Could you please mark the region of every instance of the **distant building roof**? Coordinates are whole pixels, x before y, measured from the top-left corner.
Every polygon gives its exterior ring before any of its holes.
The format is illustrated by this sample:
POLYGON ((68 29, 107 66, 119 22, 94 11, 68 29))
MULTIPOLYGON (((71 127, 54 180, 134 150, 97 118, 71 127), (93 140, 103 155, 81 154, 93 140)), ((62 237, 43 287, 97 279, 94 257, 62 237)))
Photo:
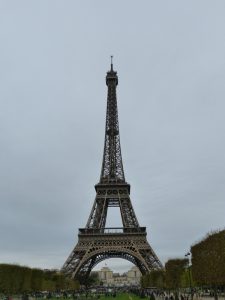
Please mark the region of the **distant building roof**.
POLYGON ((108 271, 112 272, 112 270, 111 269, 107 267, 103 267, 100 271, 108 271))

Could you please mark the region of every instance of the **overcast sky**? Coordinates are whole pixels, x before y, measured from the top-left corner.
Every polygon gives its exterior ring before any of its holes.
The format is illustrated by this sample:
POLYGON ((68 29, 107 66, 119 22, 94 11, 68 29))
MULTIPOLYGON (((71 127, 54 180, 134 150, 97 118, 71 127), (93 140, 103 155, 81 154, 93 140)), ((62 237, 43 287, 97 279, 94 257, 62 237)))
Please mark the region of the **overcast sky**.
MULTIPOLYGON (((119 114, 121 145, 126 179, 131 185, 131 199, 140 224, 147 227, 148 240, 162 262, 174 257, 183 257, 191 245, 200 239, 209 231, 224 228, 225 224, 225 13, 225 1, 135 0, 112 1, 36 0, 0 0, 0 249, 0 261, 44 268, 60 268, 77 242, 78 227, 85 227, 95 196, 94 184, 99 180, 103 150, 107 87, 105 83, 105 76, 110 66, 110 55, 114 54, 114 68, 118 71, 119 81, 117 93, 119 114)), ((116 271, 123 271, 130 265, 125 261, 112 260, 106 263, 116 271)), ((119 211, 110 211, 107 225, 120 226, 119 211)))

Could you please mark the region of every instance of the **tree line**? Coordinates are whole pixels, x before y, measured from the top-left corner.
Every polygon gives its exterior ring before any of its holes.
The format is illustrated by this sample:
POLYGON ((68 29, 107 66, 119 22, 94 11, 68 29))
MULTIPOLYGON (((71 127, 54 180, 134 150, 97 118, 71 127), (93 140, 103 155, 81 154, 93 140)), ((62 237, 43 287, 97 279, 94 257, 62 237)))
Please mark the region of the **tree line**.
POLYGON ((208 234, 199 242, 191 246, 190 251, 192 255, 191 264, 189 267, 189 262, 187 258, 179 259, 171 259, 166 262, 164 270, 156 270, 142 277, 142 287, 152 287, 172 289, 177 290, 178 288, 193 287, 205 287, 214 288, 215 292, 215 299, 216 297, 216 290, 225 288, 225 230, 220 231, 208 234))
POLYGON ((52 291, 66 289, 79 289, 79 283, 78 281, 67 278, 61 273, 54 271, 46 271, 39 269, 10 264, 0 264, 0 293, 9 294, 22 293, 27 292, 48 291, 52 291))
POLYGON ((192 277, 190 277, 190 272, 188 264, 188 259, 182 259, 176 258, 178 259, 171 259, 166 262, 165 267, 164 269, 158 270, 154 270, 148 274, 142 276, 141 281, 142 287, 146 288, 147 287, 155 287, 161 289, 176 290, 179 288, 188 288, 193 281, 192 277))
MULTIPOLYGON (((218 289, 225 289, 225 230, 215 232, 207 235, 199 242, 191 246, 190 252, 192 253, 191 266, 187 258, 181 258, 171 259, 167 261, 164 268, 160 270, 155 270, 142 277, 141 281, 142 287, 154 287, 162 289, 177 290, 181 288, 206 287, 213 288, 215 292, 215 298, 217 298, 216 294, 218 289)), ((0 293, 7 293, 9 294, 47 290, 48 291, 75 289, 79 289, 79 282, 65 277, 63 274, 55 271, 49 271, 10 264, 0 264, 0 293)), ((89 278, 87 285, 96 284, 96 274, 93 278, 89 278)))

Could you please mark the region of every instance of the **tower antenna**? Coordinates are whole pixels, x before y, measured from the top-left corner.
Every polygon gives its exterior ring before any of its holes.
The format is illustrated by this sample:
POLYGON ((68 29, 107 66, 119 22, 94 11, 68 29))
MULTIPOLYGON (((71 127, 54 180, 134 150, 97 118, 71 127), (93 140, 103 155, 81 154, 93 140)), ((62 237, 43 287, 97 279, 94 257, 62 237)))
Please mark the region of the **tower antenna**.
POLYGON ((111 71, 113 71, 113 55, 111 55, 111 71))

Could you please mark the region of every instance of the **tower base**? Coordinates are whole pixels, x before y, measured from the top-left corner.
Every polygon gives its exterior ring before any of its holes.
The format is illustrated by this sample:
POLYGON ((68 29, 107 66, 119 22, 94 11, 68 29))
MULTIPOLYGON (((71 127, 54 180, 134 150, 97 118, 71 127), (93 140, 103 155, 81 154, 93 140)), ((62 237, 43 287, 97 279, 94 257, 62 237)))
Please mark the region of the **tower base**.
POLYGON ((103 260, 110 258, 122 258, 131 262, 139 268, 142 274, 146 274, 152 270, 161 269, 162 265, 147 240, 146 235, 146 227, 132 228, 123 228, 113 228, 91 229, 85 228, 79 229, 78 242, 77 244, 68 258, 62 268, 62 272, 73 278, 84 279, 88 276, 93 267, 103 260))

